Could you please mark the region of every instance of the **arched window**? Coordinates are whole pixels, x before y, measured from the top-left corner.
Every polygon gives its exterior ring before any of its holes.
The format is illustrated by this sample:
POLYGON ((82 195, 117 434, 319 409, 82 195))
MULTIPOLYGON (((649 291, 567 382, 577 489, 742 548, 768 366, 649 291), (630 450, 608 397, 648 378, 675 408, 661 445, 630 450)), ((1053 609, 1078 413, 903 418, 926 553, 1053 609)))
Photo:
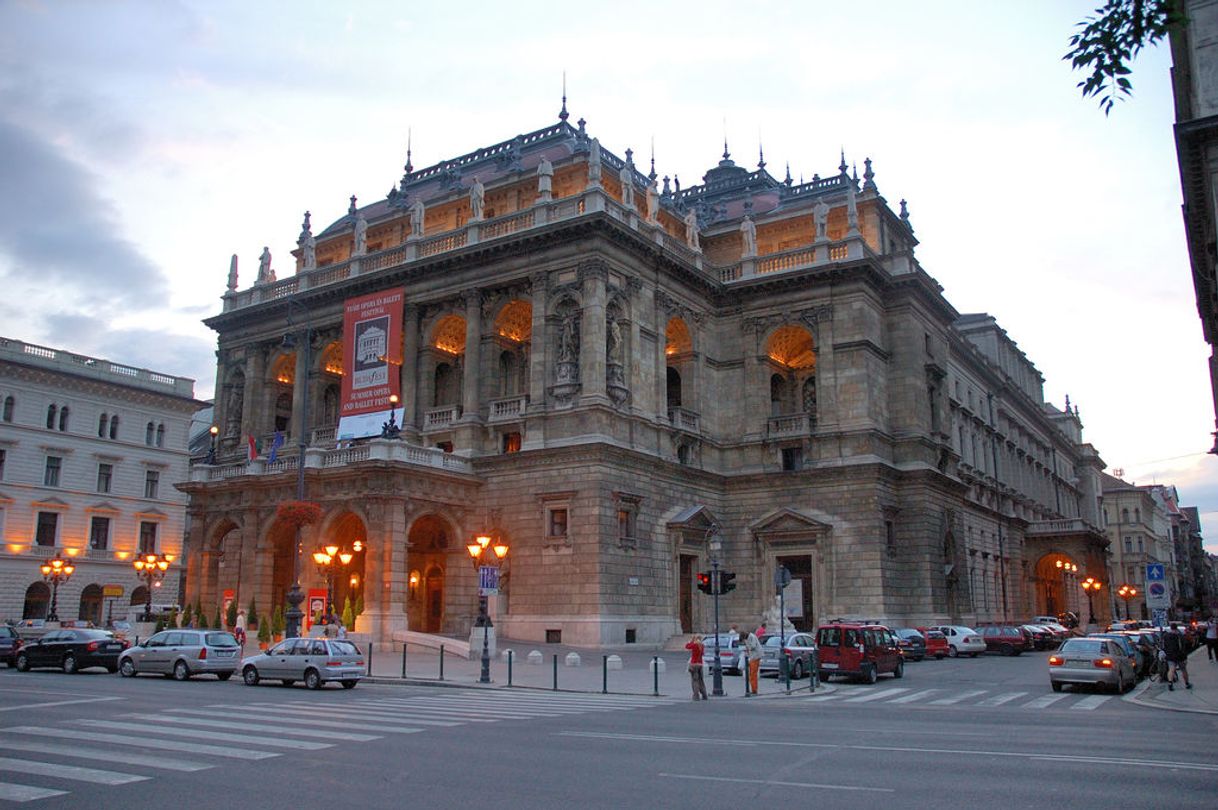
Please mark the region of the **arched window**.
POLYGON ((56 423, 57 413, 57 405, 51 404, 47 409, 46 425, 47 429, 54 429, 56 423))
POLYGON ((338 425, 339 416, 340 386, 332 384, 326 386, 323 392, 322 405, 322 419, 321 423, 323 427, 334 427, 338 425))
POLYGON ((22 619, 43 619, 47 617, 51 594, 49 586, 43 582, 35 582, 28 587, 25 593, 25 596, 22 619))
POLYGON ((148 446, 152 446, 154 442, 155 424, 152 422, 148 422, 146 426, 145 443, 148 446))
POLYGON ((13 396, 10 395, 5 398, 3 406, 3 421, 8 422, 12 422, 15 408, 15 400, 13 396))
POLYGON ((682 403, 682 382, 680 374, 675 368, 669 366, 666 370, 666 394, 667 404, 669 408, 681 407, 682 403))
POLYGON ((1130 515, 1129 516, 1129 511, 1127 508, 1123 508, 1121 513, 1122 517, 1122 523, 1128 523, 1130 515))
POLYGON ((1141 517, 1140 508, 1135 508, 1135 522, 1141 523, 1141 517))
POLYGON ((156 434, 156 447, 164 447, 165 431, 165 425, 162 423, 157 425, 156 434))
POLYGON ((804 380, 802 388, 802 405, 804 412, 808 414, 812 425, 815 425, 817 413, 817 401, 816 382, 815 375, 811 375, 804 380))
POLYGON ((452 365, 446 362, 436 364, 434 375, 434 396, 433 407, 456 404, 455 375, 452 365))
POLYGON ((291 422, 292 412, 292 394, 290 391, 281 393, 277 396, 275 403, 274 419, 275 431, 287 431, 291 422))
POLYGON ((506 397, 515 395, 518 391, 518 360, 516 354, 508 349, 500 352, 499 363, 500 395, 506 397))
POLYGON ((111 416, 109 431, 109 435, 110 439, 114 440, 118 438, 119 422, 120 420, 118 415, 111 416))
POLYGON ((783 376, 778 374, 772 374, 770 382, 770 390, 771 416, 776 416, 783 415, 786 411, 787 389, 787 382, 783 376))
POLYGON ((69 411, 69 407, 65 405, 60 410, 58 424, 58 428, 62 433, 68 429, 69 411))
POLYGON ((99 418, 98 429, 98 438, 106 438, 109 417, 106 413, 102 413, 99 418))

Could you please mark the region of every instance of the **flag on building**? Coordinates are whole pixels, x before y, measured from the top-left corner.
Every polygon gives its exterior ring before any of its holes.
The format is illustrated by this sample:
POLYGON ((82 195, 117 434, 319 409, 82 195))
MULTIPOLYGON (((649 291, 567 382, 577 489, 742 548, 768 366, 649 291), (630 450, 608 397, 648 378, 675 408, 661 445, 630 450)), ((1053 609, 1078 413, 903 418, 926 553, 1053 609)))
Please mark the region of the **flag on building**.
POLYGON ((285 437, 281 431, 276 431, 269 450, 268 461, 272 463, 277 460, 277 451, 284 445, 285 437))
POLYGON ((248 437, 248 460, 252 461, 258 458, 260 454, 260 442, 251 433, 248 437))

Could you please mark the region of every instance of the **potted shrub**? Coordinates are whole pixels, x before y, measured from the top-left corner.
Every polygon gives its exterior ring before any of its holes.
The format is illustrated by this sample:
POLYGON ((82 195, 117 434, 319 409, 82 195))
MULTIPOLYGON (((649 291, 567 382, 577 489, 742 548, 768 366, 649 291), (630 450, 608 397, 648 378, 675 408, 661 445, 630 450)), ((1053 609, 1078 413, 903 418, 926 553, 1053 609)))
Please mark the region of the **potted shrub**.
POLYGON ((217 629, 223 628, 221 621, 220 609, 218 605, 211 626, 217 629))
POLYGON ((271 631, 273 638, 276 642, 282 639, 285 627, 285 620, 282 606, 277 606, 273 614, 271 625, 271 631))
POLYGON ((193 607, 189 604, 187 604, 182 615, 182 627, 190 627, 193 615, 193 607))
POLYGON ((270 622, 264 622, 259 625, 257 636, 260 650, 266 650, 269 646, 272 636, 270 626, 270 622))
POLYGON ((238 611, 235 599, 230 600, 225 617, 227 627, 230 631, 236 628, 237 620, 237 615, 238 611))

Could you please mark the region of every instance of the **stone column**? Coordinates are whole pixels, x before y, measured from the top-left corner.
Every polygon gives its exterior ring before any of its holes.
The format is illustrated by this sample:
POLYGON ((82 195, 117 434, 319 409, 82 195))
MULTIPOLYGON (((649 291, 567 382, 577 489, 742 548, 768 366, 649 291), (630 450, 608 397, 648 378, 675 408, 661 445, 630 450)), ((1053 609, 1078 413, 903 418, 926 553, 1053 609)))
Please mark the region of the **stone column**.
POLYGON ((243 411, 241 421, 242 426, 241 431, 240 442, 243 446, 247 436, 259 433, 262 416, 262 402, 264 398, 265 380, 265 365, 262 346, 254 346, 247 350, 245 374, 245 387, 243 395, 243 411))
POLYGON ((652 292, 653 301, 654 323, 656 335, 656 343, 652 362, 655 366, 654 392, 655 404, 655 413, 662 420, 667 420, 668 416, 667 403, 667 372, 666 331, 670 314, 660 303, 661 295, 658 289, 652 292))
POLYGON ((186 604, 193 606, 200 595, 201 591, 203 567, 203 553, 205 538, 204 532, 206 515, 200 510, 191 510, 189 514, 190 518, 190 527, 188 543, 188 552, 182 562, 186 565, 187 576, 186 581, 186 604))
POLYGON ((414 304, 406 304, 404 308, 404 320, 403 327, 404 345, 401 369, 400 368, 401 402, 404 412, 402 420, 403 427, 413 427, 419 425, 418 402, 418 361, 420 337, 419 330, 419 307, 414 304))
POLYGON ((478 421, 480 402, 479 392, 481 324, 481 295, 479 290, 472 289, 462 292, 466 313, 466 335, 463 377, 463 412, 462 419, 468 421, 478 421))
POLYGON ((308 446, 309 438, 306 434, 308 427, 304 422, 305 399, 309 396, 309 368, 306 362, 312 358, 306 358, 306 354, 313 354, 298 336, 296 348, 294 382, 292 394, 292 416, 290 425, 291 433, 290 441, 284 444, 298 445, 302 443, 308 446))
POLYGON ((580 381, 583 402, 609 402, 606 390, 606 325, 605 316, 607 292, 607 267, 603 261, 593 260, 580 265, 579 272, 582 283, 583 302, 580 351, 580 381))
POLYGON ((547 362, 548 344, 546 331, 547 289, 548 275, 544 272, 538 272, 531 275, 532 295, 532 318, 530 344, 529 388, 527 392, 529 396, 529 411, 544 410, 547 384, 547 362))
POLYGON ((375 642, 389 644, 394 632, 409 629, 405 610, 407 586, 406 563, 407 547, 406 524, 406 501, 395 498, 378 499, 369 505, 368 548, 364 578, 364 613, 357 619, 356 632, 369 634, 375 642))

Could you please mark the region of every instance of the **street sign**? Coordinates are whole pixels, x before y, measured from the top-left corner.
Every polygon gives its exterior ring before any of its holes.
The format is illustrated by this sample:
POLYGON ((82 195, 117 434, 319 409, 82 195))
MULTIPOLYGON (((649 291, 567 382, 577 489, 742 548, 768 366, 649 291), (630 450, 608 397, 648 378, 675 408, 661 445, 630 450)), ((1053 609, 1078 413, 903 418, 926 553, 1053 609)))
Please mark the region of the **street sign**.
POLYGON ((1161 563, 1148 563, 1146 567, 1146 603, 1148 608, 1152 610, 1167 610, 1170 606, 1170 594, 1166 579, 1165 565, 1161 563))
POLYGON ((1146 565, 1146 582, 1165 581, 1165 566, 1161 563, 1151 563, 1146 565))
POLYGON ((498 595, 499 579, 499 568, 492 566, 479 566, 479 596, 486 596, 498 595))
POLYGON ((103 586, 103 597, 106 598, 121 597, 124 593, 124 587, 120 584, 107 584, 103 586))

